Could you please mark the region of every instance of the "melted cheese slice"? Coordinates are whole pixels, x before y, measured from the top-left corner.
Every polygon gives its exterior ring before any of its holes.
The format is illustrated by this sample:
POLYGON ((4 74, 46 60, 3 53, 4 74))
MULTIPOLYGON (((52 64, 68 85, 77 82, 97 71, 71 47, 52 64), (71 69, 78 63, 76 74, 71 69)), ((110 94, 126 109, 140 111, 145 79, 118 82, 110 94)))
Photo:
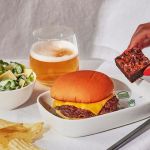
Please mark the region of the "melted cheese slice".
POLYGON ((58 106, 69 105, 74 106, 78 108, 88 110, 92 112, 93 114, 97 115, 101 110, 108 100, 112 98, 114 95, 113 94, 111 95, 105 99, 99 102, 93 103, 79 103, 71 102, 67 102, 56 100, 54 100, 53 105, 54 108, 58 106))

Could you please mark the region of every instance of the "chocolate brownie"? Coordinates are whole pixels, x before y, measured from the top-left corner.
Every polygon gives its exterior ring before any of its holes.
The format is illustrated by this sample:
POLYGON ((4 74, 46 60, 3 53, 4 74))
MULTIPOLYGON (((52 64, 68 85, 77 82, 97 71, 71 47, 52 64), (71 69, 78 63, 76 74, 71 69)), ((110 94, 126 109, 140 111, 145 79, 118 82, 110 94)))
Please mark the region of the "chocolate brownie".
POLYGON ((124 53, 119 56, 115 58, 115 61, 117 66, 122 72, 129 80, 131 82, 133 82, 139 78, 143 76, 143 73, 146 68, 150 65, 150 60, 145 56, 141 50, 137 49, 134 49, 126 51, 124 53))

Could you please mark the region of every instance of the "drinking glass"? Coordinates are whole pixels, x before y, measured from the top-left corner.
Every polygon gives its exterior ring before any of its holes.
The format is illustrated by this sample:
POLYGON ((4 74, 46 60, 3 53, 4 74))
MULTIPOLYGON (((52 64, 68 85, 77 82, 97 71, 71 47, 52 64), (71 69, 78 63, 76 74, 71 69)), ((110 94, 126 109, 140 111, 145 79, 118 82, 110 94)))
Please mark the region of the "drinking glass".
POLYGON ((48 86, 52 86, 54 82, 58 77, 67 73, 77 71, 79 68, 78 47, 75 33, 73 32, 71 28, 64 26, 48 26, 50 27, 46 27, 38 29, 33 32, 34 41, 31 47, 30 52, 30 65, 33 70, 36 74, 37 76, 37 80, 43 84, 48 86))

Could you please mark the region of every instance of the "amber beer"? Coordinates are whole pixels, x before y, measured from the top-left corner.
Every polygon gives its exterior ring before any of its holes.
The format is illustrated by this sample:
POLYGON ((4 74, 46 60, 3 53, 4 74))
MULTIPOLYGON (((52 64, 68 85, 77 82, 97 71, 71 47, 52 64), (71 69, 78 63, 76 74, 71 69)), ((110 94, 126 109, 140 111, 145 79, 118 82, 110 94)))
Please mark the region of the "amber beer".
POLYGON ((37 76, 37 80, 46 85, 51 86, 56 78, 66 73, 71 72, 77 71, 79 69, 78 52, 77 48, 71 43, 67 41, 58 41, 54 40, 56 41, 41 41, 33 44, 30 51, 30 65, 33 70, 36 74, 37 76))

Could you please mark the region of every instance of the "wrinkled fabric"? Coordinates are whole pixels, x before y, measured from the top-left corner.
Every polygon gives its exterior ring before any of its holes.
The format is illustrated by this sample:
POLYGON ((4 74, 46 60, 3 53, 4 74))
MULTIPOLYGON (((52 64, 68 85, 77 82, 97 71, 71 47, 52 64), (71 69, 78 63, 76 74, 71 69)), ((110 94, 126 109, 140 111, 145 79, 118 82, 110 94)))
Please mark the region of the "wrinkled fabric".
POLYGON ((0 0, 0 54, 1 58, 28 58, 30 48, 33 41, 32 31, 40 27, 43 27, 47 25, 63 25, 70 26, 75 32, 77 37, 80 54, 80 58, 89 57, 96 57, 100 58, 107 59, 107 55, 113 55, 115 50, 119 52, 123 51, 127 46, 133 33, 138 25, 138 24, 150 21, 150 0, 144 0, 140 1, 136 0, 129 1, 125 0, 65 0, 12 0, 14 1, 6 0, 0 0))
POLYGON ((80 56, 84 57, 89 46, 92 42, 92 37, 96 25, 95 22, 102 1, 96 0, 57 0, 12 0, 14 1, 6 0, 0 0, 0 54, 1 58, 28 58, 29 52, 33 39, 32 33, 35 29, 49 25, 64 25, 69 26, 73 29, 76 34, 80 51, 80 56))

